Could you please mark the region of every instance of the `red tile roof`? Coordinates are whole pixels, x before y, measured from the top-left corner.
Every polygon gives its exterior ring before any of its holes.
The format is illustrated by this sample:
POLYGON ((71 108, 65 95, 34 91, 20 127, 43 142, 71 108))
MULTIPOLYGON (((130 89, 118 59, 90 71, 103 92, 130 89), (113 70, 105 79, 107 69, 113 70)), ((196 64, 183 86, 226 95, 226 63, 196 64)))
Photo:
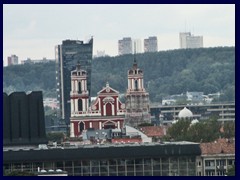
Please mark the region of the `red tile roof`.
POLYGON ((139 130, 143 132, 143 133, 149 137, 164 137, 162 136, 166 135, 166 127, 164 126, 146 126, 144 127, 140 127, 139 130))
POLYGON ((206 143, 201 143, 200 145, 203 156, 205 154, 235 154, 235 140, 231 139, 219 139, 214 142, 206 143))

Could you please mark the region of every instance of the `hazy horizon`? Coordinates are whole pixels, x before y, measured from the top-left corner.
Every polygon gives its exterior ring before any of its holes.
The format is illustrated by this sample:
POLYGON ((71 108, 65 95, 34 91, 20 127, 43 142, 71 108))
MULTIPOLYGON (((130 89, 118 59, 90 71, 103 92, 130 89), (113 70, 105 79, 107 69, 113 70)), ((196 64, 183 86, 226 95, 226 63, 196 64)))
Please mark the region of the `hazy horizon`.
POLYGON ((119 5, 107 4, 89 5, 91 4, 65 5, 56 4, 38 5, 30 5, 20 4, 16 5, 8 4, 3 4, 3 60, 6 61, 8 56, 15 54, 19 57, 19 61, 29 58, 34 59, 41 59, 44 57, 51 59, 55 59, 54 47, 66 39, 82 40, 86 41, 92 35, 94 39, 93 55, 96 55, 97 51, 105 51, 106 55, 114 56, 118 55, 118 40, 124 37, 129 37, 142 40, 151 36, 158 36, 158 51, 175 49, 179 49, 179 32, 190 32, 197 36, 203 36, 203 41, 204 47, 235 46, 235 4, 179 4, 175 5, 161 4, 142 5, 136 4, 119 5))

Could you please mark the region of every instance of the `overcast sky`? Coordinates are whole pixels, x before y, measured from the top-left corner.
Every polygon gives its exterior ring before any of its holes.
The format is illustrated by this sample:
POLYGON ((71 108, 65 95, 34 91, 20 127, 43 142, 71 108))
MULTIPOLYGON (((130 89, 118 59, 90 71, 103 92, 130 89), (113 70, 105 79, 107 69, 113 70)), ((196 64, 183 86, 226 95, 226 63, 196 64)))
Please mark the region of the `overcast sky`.
POLYGON ((94 36, 94 45, 93 54, 95 55, 97 51, 105 50, 106 54, 113 56, 118 54, 118 47, 117 42, 124 37, 130 37, 142 40, 150 36, 158 36, 158 50, 179 49, 179 32, 190 31, 195 35, 202 35, 203 39, 204 47, 227 46, 235 46, 235 5, 228 5, 224 4, 220 5, 213 4, 199 5, 196 4, 192 5, 185 4, 173 5, 153 4, 155 5, 129 5, 100 5, 58 5, 54 4, 40 5, 16 5, 8 4, 3 6, 3 59, 5 60, 12 54, 16 54, 20 60, 28 58, 35 59, 42 59, 43 57, 55 59, 54 49, 54 45, 61 44, 62 40, 69 39, 87 40, 90 36, 94 36))

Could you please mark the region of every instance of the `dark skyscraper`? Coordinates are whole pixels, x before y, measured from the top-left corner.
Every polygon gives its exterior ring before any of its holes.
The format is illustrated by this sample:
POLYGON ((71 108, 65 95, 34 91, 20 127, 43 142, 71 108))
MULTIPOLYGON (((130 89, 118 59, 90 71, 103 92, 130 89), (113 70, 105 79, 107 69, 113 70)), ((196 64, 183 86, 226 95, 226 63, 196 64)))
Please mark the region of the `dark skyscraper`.
MULTIPOLYGON (((70 120, 70 102, 71 80, 71 71, 75 69, 76 65, 76 64, 80 63, 81 67, 85 70, 86 70, 88 75, 87 84, 87 89, 91 94, 91 69, 93 46, 93 38, 92 38, 86 43, 82 42, 84 41, 74 40, 64 40, 61 45, 57 45, 55 48, 56 69, 57 91, 57 97, 60 104, 60 112, 59 116, 63 119, 65 119, 66 124, 69 124, 70 120)), ((91 95, 90 93, 89 96, 91 95)))

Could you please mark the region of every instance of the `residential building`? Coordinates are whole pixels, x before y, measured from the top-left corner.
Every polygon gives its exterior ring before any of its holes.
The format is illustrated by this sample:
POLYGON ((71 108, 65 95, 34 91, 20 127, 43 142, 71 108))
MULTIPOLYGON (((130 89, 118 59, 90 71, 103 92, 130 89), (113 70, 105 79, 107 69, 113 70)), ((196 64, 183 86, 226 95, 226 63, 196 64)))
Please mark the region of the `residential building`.
POLYGON ((192 103, 196 103, 203 102, 203 92, 188 92, 187 90, 186 94, 187 98, 187 101, 190 101, 192 103))
POLYGON ((235 139, 219 139, 213 142, 203 143, 200 144, 201 152, 201 156, 196 159, 197 168, 197 175, 200 176, 225 176, 229 168, 230 169, 234 164, 235 166, 235 139))
POLYGON ((64 40, 61 45, 57 45, 55 48, 56 70, 57 92, 57 98, 59 102, 60 110, 59 114, 58 115, 60 118, 65 119, 67 125, 69 125, 70 121, 70 101, 71 81, 71 71, 75 69, 77 63, 79 62, 84 69, 86 70, 88 77, 87 85, 87 89, 89 94, 89 97, 91 97, 91 69, 93 50, 93 38, 91 38, 88 42, 84 43, 83 41, 77 40, 64 40))
POLYGON ((123 39, 118 41, 118 54, 121 55, 128 54, 132 54, 133 52, 133 39, 132 41, 131 37, 124 37, 123 39))
POLYGON ((99 57, 103 57, 107 56, 105 52, 105 50, 100 51, 102 50, 100 50, 98 51, 97 52, 95 56, 96 58, 99 57))
POLYGON ((146 39, 144 39, 144 52, 157 52, 158 50, 158 41, 156 36, 151 36, 153 37, 150 37, 146 39))
POLYGON ((27 60, 23 60, 22 59, 21 64, 31 64, 42 63, 46 63, 55 61, 55 59, 48 59, 44 57, 43 59, 35 59, 33 60, 29 58, 25 59, 27 60))
POLYGON ((179 35, 180 43, 180 47, 181 49, 194 48, 202 48, 203 46, 203 36, 195 36, 190 33, 192 32, 181 32, 179 35))
POLYGON ((14 55, 12 55, 6 59, 8 59, 8 66, 13 65, 17 65, 18 63, 18 56, 14 55))

